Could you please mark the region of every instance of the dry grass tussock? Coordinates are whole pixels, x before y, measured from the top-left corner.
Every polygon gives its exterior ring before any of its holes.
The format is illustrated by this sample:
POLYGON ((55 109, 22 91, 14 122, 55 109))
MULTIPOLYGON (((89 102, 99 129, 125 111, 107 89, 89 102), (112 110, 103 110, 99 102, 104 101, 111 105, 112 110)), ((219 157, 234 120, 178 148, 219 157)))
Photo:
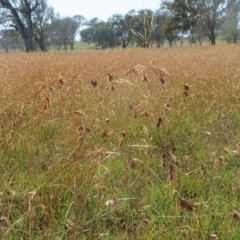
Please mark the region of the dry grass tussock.
POLYGON ((41 239, 45 237, 68 239, 146 239, 158 239, 162 236, 166 239, 216 239, 220 236, 233 238, 240 235, 237 225, 239 221, 239 173, 240 95, 240 46, 228 46, 216 46, 190 47, 167 49, 138 49, 99 51, 34 53, 29 54, 19 53, 0 56, 0 186, 1 207, 0 216, 0 236, 6 239, 27 238, 41 239))

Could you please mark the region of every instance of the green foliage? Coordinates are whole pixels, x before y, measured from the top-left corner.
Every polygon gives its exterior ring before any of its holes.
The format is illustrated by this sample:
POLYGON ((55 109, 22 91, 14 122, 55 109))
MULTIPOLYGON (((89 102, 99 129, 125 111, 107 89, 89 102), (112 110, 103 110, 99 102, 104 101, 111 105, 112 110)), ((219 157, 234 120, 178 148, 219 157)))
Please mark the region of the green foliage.
POLYGON ((240 15, 240 2, 238 1, 230 1, 227 9, 227 13, 224 20, 222 27, 222 39, 228 42, 229 43, 237 43, 239 39, 240 33, 239 23, 240 15))

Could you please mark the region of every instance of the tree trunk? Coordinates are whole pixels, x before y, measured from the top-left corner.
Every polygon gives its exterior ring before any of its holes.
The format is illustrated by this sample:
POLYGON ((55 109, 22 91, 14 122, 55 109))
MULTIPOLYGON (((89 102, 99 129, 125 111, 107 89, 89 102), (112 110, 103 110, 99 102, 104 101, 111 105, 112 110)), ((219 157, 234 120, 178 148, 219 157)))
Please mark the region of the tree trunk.
POLYGON ((68 43, 64 42, 64 50, 67 51, 67 44, 68 43))
POLYGON ((218 5, 217 4, 216 0, 214 0, 213 10, 212 21, 210 24, 210 34, 209 38, 211 43, 211 45, 215 45, 216 43, 215 29, 216 23, 216 13, 218 5))
POLYGON ((44 42, 44 38, 40 37, 40 38, 36 36, 35 36, 34 40, 36 41, 42 51, 47 51, 47 49, 44 42))
POLYGON ((6 52, 7 54, 9 49, 9 44, 7 43, 2 42, 2 44, 6 52))
POLYGON ((33 45, 33 35, 32 16, 32 12, 36 9, 39 4, 38 0, 36 0, 34 7, 31 8, 31 1, 24 0, 19 7, 14 7, 9 0, 0 0, 0 7, 7 9, 11 12, 13 19, 13 25, 12 25, 20 34, 24 42, 26 49, 26 51, 30 51, 34 50, 33 45), (23 17, 25 18, 21 19, 21 15, 25 16, 23 17), (26 27, 25 25, 26 22, 26 27))
POLYGON ((74 38, 70 40, 70 47, 73 52, 74 49, 74 38))
POLYGON ((47 48, 45 44, 44 33, 43 28, 42 30, 42 26, 36 35, 35 33, 34 39, 37 43, 42 51, 47 51, 47 48))
POLYGON ((31 15, 31 11, 29 8, 27 11, 27 42, 26 51, 29 52, 34 50, 33 43, 33 29, 31 15))
POLYGON ((11 9, 11 12, 15 21, 16 26, 14 26, 15 28, 20 34, 24 42, 25 47, 27 48, 27 35, 25 27, 20 18, 16 10, 17 9, 11 9))
POLYGON ((233 35, 233 43, 237 44, 238 35, 236 33, 234 34, 233 35))
POLYGON ((211 44, 211 45, 215 45, 216 44, 215 33, 215 28, 211 28, 210 31, 209 39, 211 44))

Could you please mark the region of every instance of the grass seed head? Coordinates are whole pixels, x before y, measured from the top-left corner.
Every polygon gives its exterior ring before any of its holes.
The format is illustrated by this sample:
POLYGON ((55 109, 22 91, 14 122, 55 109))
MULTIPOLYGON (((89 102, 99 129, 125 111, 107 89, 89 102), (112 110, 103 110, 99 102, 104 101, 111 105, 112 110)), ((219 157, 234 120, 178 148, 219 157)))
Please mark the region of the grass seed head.
POLYGON ((144 217, 143 221, 145 224, 149 224, 151 221, 149 219, 145 218, 144 217))
POLYGON ((110 121, 110 119, 106 118, 105 121, 107 123, 111 122, 110 121))
POLYGON ((65 83, 65 79, 63 77, 61 72, 58 77, 58 82, 63 85, 65 83))
POLYGON ((169 173, 168 176, 168 182, 171 182, 169 183, 174 182, 175 178, 174 174, 173 173, 169 173))
POLYGON ((179 206, 183 209, 191 212, 196 210, 196 207, 191 203, 187 201, 182 198, 180 198, 179 202, 179 206))
POLYGON ((219 239, 217 235, 216 234, 212 234, 208 236, 210 237, 207 239, 212 240, 218 240, 219 239))
POLYGON ((91 85, 94 87, 98 86, 96 85, 98 84, 96 79, 91 79, 91 85))
POLYGON ((112 80, 113 82, 114 78, 110 73, 106 73, 107 77, 107 80, 111 82, 112 80))
POLYGON ((128 176, 125 174, 124 174, 121 179, 121 181, 120 181, 122 185, 126 185, 128 181, 128 176))
POLYGON ((137 74, 138 73, 136 69, 132 68, 134 69, 130 69, 126 74, 126 76, 131 73, 137 74))
POLYGON ((93 239, 99 239, 103 238, 106 234, 103 234, 99 233, 97 234, 92 234, 93 239))
POLYGON ((168 73, 169 76, 169 73, 164 69, 159 69, 159 73, 161 77, 165 77, 168 73))
POLYGON ((185 91, 189 91, 190 89, 190 87, 186 84, 183 85, 185 91))
POLYGON ((163 84, 166 82, 164 78, 161 77, 159 78, 162 85, 163 84))
POLYGON ((84 115, 84 112, 80 109, 72 112, 75 114, 80 115, 84 115))
POLYGON ((158 128, 163 127, 164 123, 163 124, 163 119, 160 117, 159 116, 156 126, 158 128))
POLYGON ((82 125, 83 126, 79 126, 78 131, 80 132, 84 131, 85 127, 82 125))
POLYGON ((136 163, 134 159, 130 157, 128 163, 130 169, 135 170, 136 170, 137 166, 136 167, 136 163))
POLYGON ((114 199, 110 200, 107 200, 105 203, 106 206, 115 207, 116 207, 116 206, 118 202, 118 200, 114 199))
POLYGON ((190 88, 188 85, 184 84, 183 86, 184 88, 183 94, 186 98, 187 97, 189 96, 189 92, 190 88))
POLYGON ((181 197, 178 191, 174 189, 172 192, 172 197, 174 198, 179 197, 177 198, 181 198, 181 197))
POLYGON ((111 130, 107 131, 102 134, 102 137, 112 137, 114 134, 115 133, 111 130))
POLYGON ((127 134, 126 133, 123 129, 121 132, 122 137, 126 137, 127 134))
POLYGON ((10 227, 10 222, 8 218, 4 216, 3 215, 0 219, 0 226, 4 228, 9 227, 10 227))
POLYGON ((148 82, 148 80, 146 76, 147 75, 142 75, 142 82, 148 82))
POLYGON ((235 221, 239 221, 240 220, 240 216, 239 211, 238 213, 235 209, 232 214, 232 220, 235 221))
POLYGON ((178 170, 178 169, 177 165, 171 163, 170 166, 169 170, 169 174, 172 173, 173 174, 177 172, 178 170))
POLYGON ((86 126, 85 130, 87 133, 91 133, 91 129, 87 127, 86 126))
POLYGON ((201 164, 201 170, 203 174, 206 174, 206 169, 207 169, 205 165, 202 163, 201 164))
POLYGON ((178 171, 178 167, 174 164, 170 163, 168 174, 168 180, 169 182, 173 182, 175 179, 176 172, 178 171))
POLYGON ((84 137, 82 136, 80 136, 77 141, 79 143, 83 143, 84 141, 84 137))

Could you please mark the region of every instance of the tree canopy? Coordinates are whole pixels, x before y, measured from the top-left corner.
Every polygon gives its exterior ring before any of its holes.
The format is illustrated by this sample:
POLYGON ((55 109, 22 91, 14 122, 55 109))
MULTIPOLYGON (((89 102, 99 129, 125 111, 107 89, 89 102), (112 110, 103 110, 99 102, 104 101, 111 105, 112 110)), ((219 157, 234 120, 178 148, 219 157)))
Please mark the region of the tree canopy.
POLYGON ((74 50, 74 45, 77 38, 91 46, 100 47, 101 49, 117 47, 125 48, 129 46, 136 46, 146 48, 155 45, 160 48, 167 41, 170 46, 180 41, 181 46, 186 39, 190 44, 202 43, 205 40, 214 46, 216 43, 216 39, 219 38, 230 43, 235 43, 239 42, 240 34, 240 0, 164 0, 155 11, 147 9, 143 9, 139 11, 131 10, 125 14, 115 14, 109 17, 106 22, 96 18, 86 20, 79 9, 80 15, 62 17, 56 12, 53 7, 49 6, 47 0, 0 0, 0 41, 3 48, 7 51, 11 48, 24 48, 26 52, 38 50, 46 51, 50 47, 67 50, 69 45, 69 49, 74 50))

